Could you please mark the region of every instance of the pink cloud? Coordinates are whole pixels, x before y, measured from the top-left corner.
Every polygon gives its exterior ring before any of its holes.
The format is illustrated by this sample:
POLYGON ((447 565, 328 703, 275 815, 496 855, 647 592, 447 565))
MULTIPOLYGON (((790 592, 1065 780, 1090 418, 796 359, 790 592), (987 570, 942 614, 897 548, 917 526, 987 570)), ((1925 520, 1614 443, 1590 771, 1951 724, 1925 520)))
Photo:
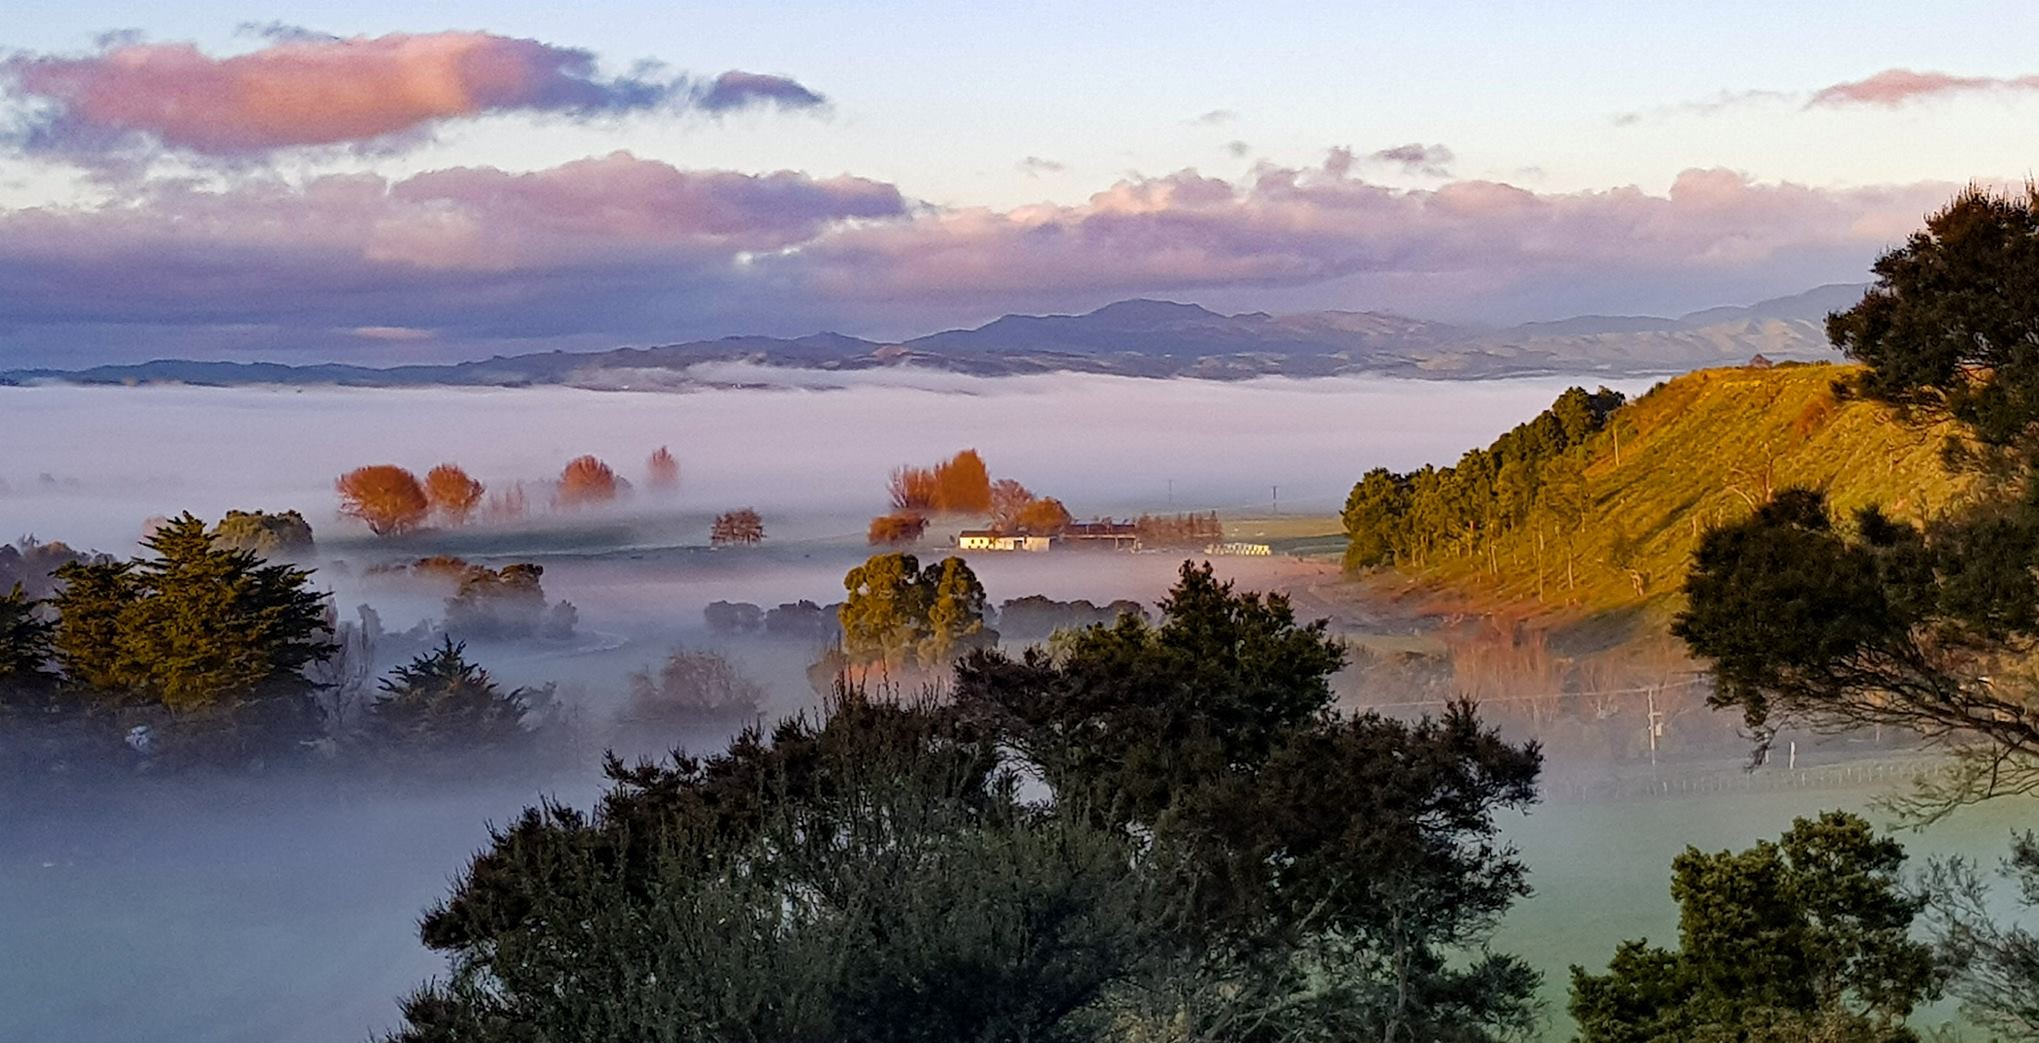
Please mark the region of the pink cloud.
POLYGON ((1663 192, 1632 187, 1545 193, 1495 181, 1465 180, 1413 191, 1365 181, 1337 151, 1318 168, 1259 166, 1240 179, 1185 172, 1119 181, 1080 203, 943 209, 909 201, 891 184, 857 178, 683 170, 621 153, 531 172, 456 167, 393 181, 373 175, 330 175, 299 183, 256 179, 217 189, 165 183, 116 204, 0 211, 0 321, 15 345, 99 344, 119 330, 139 338, 272 338, 273 349, 320 344, 315 331, 419 331, 432 351, 549 341, 583 346, 745 332, 914 332, 1018 310, 1072 310, 1127 296, 1167 294, 1255 308, 1270 294, 1297 307, 1376 307, 1449 317, 1505 320, 1596 311, 1673 311, 1750 300, 1866 277, 1867 265, 1960 187, 1942 183, 1833 189, 1755 180, 1724 169, 1685 171, 1663 192))
POLYGON ((425 130, 443 121, 503 112, 538 112, 583 117, 665 107, 697 107, 714 113, 759 104, 804 109, 824 104, 821 96, 787 78, 732 71, 703 84, 636 77, 601 78, 590 52, 476 31, 344 38, 282 34, 257 51, 221 59, 186 43, 154 44, 114 40, 97 53, 79 57, 19 54, 0 61, 0 85, 36 108, 28 137, 30 146, 56 151, 95 151, 139 137, 166 147, 209 155, 245 155, 283 147, 357 143, 425 130))
POLYGON ((1907 69, 1889 69, 1861 80, 1829 86, 1815 92, 1807 103, 1808 107, 1838 107, 1850 105, 1869 105, 1892 108, 1920 99, 1969 92, 2005 90, 2039 90, 2039 76, 2000 77, 1965 77, 1936 72, 1920 72, 1907 69))
POLYGON ((1190 172, 1122 182, 1078 205, 941 211, 910 220, 833 230, 797 253, 770 262, 798 270, 829 296, 907 301, 943 294, 978 300, 1056 292, 1126 294, 1247 286, 1295 286, 1361 276, 1426 279, 1441 287, 1486 287, 1534 279, 1608 279, 1626 284, 1645 271, 1665 281, 1746 267, 1787 266, 1811 256, 1853 258, 1850 267, 1807 272, 1803 285, 1780 284, 1779 292, 1861 275, 1876 252, 1893 241, 1889 228, 1909 229, 1957 188, 1951 184, 1826 190, 1787 183, 1760 183, 1726 170, 1687 170, 1661 195, 1630 188, 1542 194, 1495 181, 1458 181, 1425 191, 1391 189, 1351 176, 1345 155, 1336 151, 1323 169, 1262 168, 1250 181, 1233 183, 1190 172))

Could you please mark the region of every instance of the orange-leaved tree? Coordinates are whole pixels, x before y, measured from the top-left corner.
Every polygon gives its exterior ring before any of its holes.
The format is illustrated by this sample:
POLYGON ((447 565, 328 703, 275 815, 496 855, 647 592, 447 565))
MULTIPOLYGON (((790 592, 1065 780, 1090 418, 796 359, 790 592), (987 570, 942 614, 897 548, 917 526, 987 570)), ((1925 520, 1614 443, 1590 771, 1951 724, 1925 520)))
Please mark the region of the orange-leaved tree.
POLYGON ((355 469, 341 476, 335 483, 341 500, 340 513, 363 520, 376 535, 391 535, 404 532, 423 522, 431 507, 425 491, 414 473, 394 465, 372 465, 355 469))
POLYGON ((915 511, 897 511, 872 519, 866 536, 871 546, 895 546, 915 543, 923 536, 928 524, 925 516, 915 511))
POLYGON ((432 509, 436 511, 449 523, 455 525, 465 525, 482 500, 486 487, 456 464, 443 463, 429 470, 425 480, 425 490, 432 509))
POLYGON ((934 468, 934 505, 939 512, 958 514, 984 514, 992 505, 991 483, 986 466, 975 449, 964 449, 934 468))
POLYGON ((560 506, 571 507, 610 502, 618 496, 618 481, 612 469, 593 455, 584 455, 569 462, 562 471, 558 487, 557 498, 560 506))
POLYGON ((1061 533, 1073 520, 1072 515, 1059 500, 1049 497, 1032 500, 1018 511, 1015 520, 1015 527, 1021 531, 1035 535, 1055 535, 1061 533))
POLYGON ((934 472, 929 469, 907 465, 894 469, 889 476, 888 491, 892 505, 897 511, 931 511, 935 509, 936 485, 934 472))
POLYGON ((650 455, 646 464, 648 486, 651 490, 667 493, 677 490, 680 482, 680 472, 679 463, 667 447, 661 446, 650 455))

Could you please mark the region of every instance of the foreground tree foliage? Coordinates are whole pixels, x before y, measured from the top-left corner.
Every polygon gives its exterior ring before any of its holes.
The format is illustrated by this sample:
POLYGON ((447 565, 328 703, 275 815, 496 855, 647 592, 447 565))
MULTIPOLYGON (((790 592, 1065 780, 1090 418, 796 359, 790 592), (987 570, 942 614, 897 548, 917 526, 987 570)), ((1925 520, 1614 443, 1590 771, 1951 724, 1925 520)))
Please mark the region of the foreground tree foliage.
MULTIPOLYGON (((1989 886, 1972 862, 1959 858, 1935 862, 1925 886, 1930 899, 1928 915, 1939 933, 1943 955, 1957 972, 1950 990, 1962 1000, 1964 1010, 1981 1023, 2011 1039, 2039 1039, 2039 938, 2039 934, 2020 926, 2003 924, 1994 919, 1989 886)), ((2003 877, 2012 881, 2026 911, 2039 910, 2039 835, 2027 832, 2019 836, 1999 869, 2003 877)))
MULTIPOLYGON (((1076 802, 1101 826, 1146 835, 1178 903, 1169 937, 1219 992, 1237 992, 1273 1009, 1307 1002, 1325 1039, 1361 1033, 1423 1039, 1480 1039, 1529 1023, 1535 974, 1513 957, 1487 955, 1453 964, 1446 957, 1476 947, 1502 911, 1528 892, 1525 868, 1496 837, 1495 810, 1531 804, 1541 759, 1535 747, 1513 747, 1480 726, 1470 705, 1454 705, 1443 718, 1410 724, 1373 715, 1335 714, 1328 679, 1343 663, 1343 652, 1318 623, 1299 627, 1285 597, 1235 592, 1206 566, 1185 566, 1156 627, 1135 614, 1067 636, 1053 655, 1037 648, 1018 658, 982 652, 958 666, 957 704, 1023 754, 1062 799, 1076 802)), ((1282 1038, 1270 1024, 1217 1038, 1282 1038)))
MULTIPOLYGON (((1965 191, 1903 246, 1877 261, 1877 281, 1857 306, 1828 318, 1829 339, 1867 367, 1858 388, 1923 420, 1952 421, 1960 433, 1948 446, 1948 459, 1979 477, 1975 503, 1924 525, 1901 523, 1870 507, 1845 522, 1834 518, 1815 490, 1784 490, 1752 517, 1707 533, 1686 583, 1688 606, 1673 629, 1715 667, 1717 705, 1741 710, 1762 741, 1789 723, 1831 729, 1877 724, 1909 727, 1953 750, 1953 768, 1922 785, 1905 804, 1915 815, 1940 816, 1965 803, 2010 794, 2039 794, 2039 673, 2031 654, 2039 642, 2039 262, 2039 188, 2012 195, 1965 191)), ((1965 905, 1943 895, 1942 939, 1949 956, 1967 968, 1954 986, 1981 1019, 2001 1025, 2031 1024, 2030 996, 2039 994, 2039 962, 2018 932, 1990 927, 1978 899, 1965 905)), ((1979 894, 1980 879, 1968 868, 1953 865, 1951 881, 1979 894)))
POLYGON ((1942 977, 1931 946, 1910 939, 1909 928, 1924 903, 1901 889, 1902 847, 1851 814, 1831 812, 1814 819, 1799 819, 1779 843, 1763 842, 1746 852, 1707 854, 1690 848, 1673 862, 1672 894, 1680 907, 1679 949, 1650 948, 1645 941, 1623 942, 1604 976, 1573 967, 1570 1008, 1584 1043, 1668 1043, 1696 1040, 1832 1040, 1838 1043, 1910 1043, 1920 1038, 1903 1023, 1915 1006, 1938 997, 1942 977))
POLYGON ((1492 918, 1524 890, 1521 864, 1495 839, 1493 811, 1530 802, 1539 758, 1480 729, 1467 706, 1418 724, 1333 714, 1327 680, 1341 656, 1319 627, 1296 626, 1285 601, 1235 593, 1204 570, 1187 570, 1159 628, 1131 622, 1090 630, 1065 659, 978 652, 959 669, 954 700, 887 701, 841 687, 823 714, 741 734, 724 753, 660 765, 607 763, 612 786, 592 814, 544 803, 501 830, 421 927, 425 943, 450 955, 451 973, 406 1000, 403 1041, 990 1041, 1488 1040, 1527 1028, 1535 979, 1518 961, 1478 951, 1492 918), (1045 801, 1021 800, 1021 773, 1047 781, 1045 801))

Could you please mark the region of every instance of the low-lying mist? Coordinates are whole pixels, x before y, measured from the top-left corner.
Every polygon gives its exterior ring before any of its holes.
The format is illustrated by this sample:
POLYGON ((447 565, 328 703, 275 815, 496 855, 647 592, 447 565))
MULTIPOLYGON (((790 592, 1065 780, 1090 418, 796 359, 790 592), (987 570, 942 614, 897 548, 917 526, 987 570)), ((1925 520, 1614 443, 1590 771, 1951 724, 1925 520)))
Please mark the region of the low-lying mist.
POLYGON ((124 552, 146 517, 189 510, 214 519, 229 508, 299 509, 326 538, 331 530, 334 478, 352 467, 387 461, 420 471, 451 459, 491 486, 551 478, 572 457, 593 452, 635 482, 650 451, 668 445, 682 466, 679 507, 706 514, 748 504, 762 511, 774 536, 809 537, 856 531, 884 506, 883 481, 891 467, 975 446, 998 473, 1068 503, 1079 517, 1152 509, 1267 508, 1278 485, 1284 510, 1333 512, 1361 472, 1376 465, 1402 469, 1451 458, 1540 410, 1575 379, 1424 383, 1375 379, 1267 380, 1234 383, 1063 375, 993 379, 944 376, 933 386, 896 386, 883 374, 868 378, 828 374, 840 388, 746 387, 667 393, 543 389, 133 388, 69 387, 1 388, 0 530, 124 552))

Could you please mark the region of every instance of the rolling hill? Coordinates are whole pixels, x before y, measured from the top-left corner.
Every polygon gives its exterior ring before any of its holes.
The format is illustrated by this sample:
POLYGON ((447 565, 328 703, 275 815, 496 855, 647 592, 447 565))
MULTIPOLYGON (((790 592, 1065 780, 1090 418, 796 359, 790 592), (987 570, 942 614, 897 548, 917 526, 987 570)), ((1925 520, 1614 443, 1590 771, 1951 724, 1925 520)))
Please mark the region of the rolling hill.
POLYGON ((1279 316, 1260 311, 1226 315, 1192 304, 1152 300, 1124 300, 1081 315, 1008 315, 983 325, 888 344, 829 332, 793 339, 750 336, 598 352, 549 352, 456 363, 373 367, 332 363, 297 364, 172 360, 74 370, 29 369, 0 372, 0 383, 149 383, 383 386, 571 386, 601 389, 677 389, 725 384, 736 378, 698 370, 703 364, 735 362, 774 367, 852 371, 905 367, 987 376, 1074 372, 1160 378, 1244 379, 1273 375, 1299 377, 1359 374, 1432 379, 1474 379, 1559 373, 1622 376, 1666 374, 1741 362, 1758 353, 1777 361, 1833 359, 1820 327, 1825 314, 1860 297, 1861 286, 1828 286, 1802 295, 1677 317, 1593 316, 1495 329, 1470 328, 1377 312, 1323 311, 1279 316))
POLYGON ((1879 403, 1836 395, 1835 384, 1857 371, 1852 365, 1711 368, 1674 378, 1618 409, 1582 448, 1583 508, 1576 526, 1546 517, 1487 538, 1467 552, 1404 569, 1404 577, 1430 589, 1451 591, 1488 606, 1510 605, 1536 613, 1579 618, 1615 611, 1662 617, 1675 610, 1690 555, 1707 527, 1745 515, 1772 490, 1798 484, 1825 490, 1834 509, 1844 514, 1873 503, 1909 520, 1929 517, 1958 501, 1967 481, 1945 469, 1940 456, 1947 429, 1906 424, 1879 403))

